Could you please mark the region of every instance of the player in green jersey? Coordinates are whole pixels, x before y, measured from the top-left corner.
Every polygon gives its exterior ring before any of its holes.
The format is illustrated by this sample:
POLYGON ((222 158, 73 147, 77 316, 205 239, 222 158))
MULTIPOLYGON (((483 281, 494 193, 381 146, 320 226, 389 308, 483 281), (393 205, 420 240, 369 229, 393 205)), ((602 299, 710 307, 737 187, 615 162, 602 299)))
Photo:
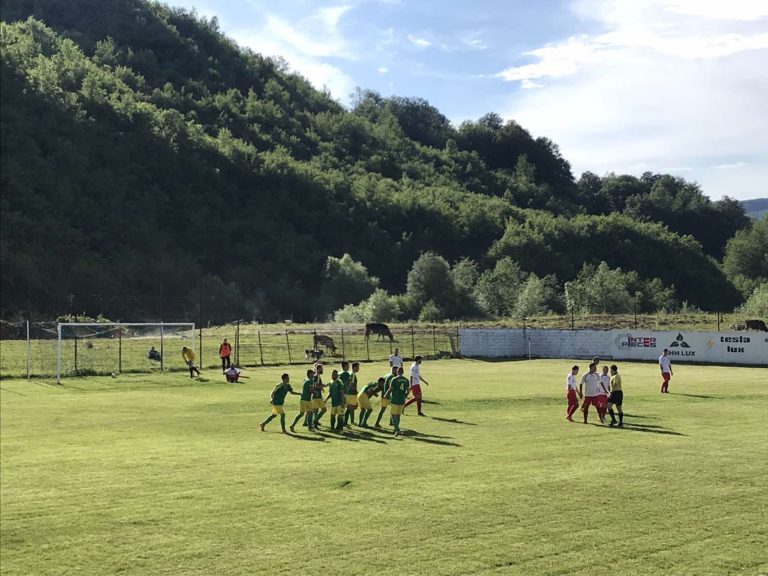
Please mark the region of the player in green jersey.
POLYGON ((306 378, 302 386, 302 390, 300 398, 300 406, 299 413, 295 418, 290 428, 291 432, 295 432, 295 426, 303 416, 306 420, 309 415, 308 429, 313 430, 311 415, 313 411, 312 404, 312 394, 314 387, 314 372, 312 369, 308 369, 306 373, 306 378))
POLYGON ((355 415, 358 405, 358 374, 360 367, 359 361, 352 363, 352 370, 348 384, 345 388, 345 395, 346 409, 344 418, 346 426, 348 423, 355 424, 355 415))
POLYGON ((275 386, 270 397, 270 402, 272 406, 272 413, 265 421, 260 424, 261 431, 265 431, 265 426, 278 415, 280 415, 281 428, 283 433, 286 433, 285 422, 285 415, 283 407, 286 395, 291 394, 299 395, 299 393, 294 391, 289 383, 289 375, 285 372, 281 377, 281 383, 275 386))
MULTIPOLYGON (((390 384, 393 378, 397 377, 398 366, 393 365, 390 372, 384 376, 385 382, 381 392, 380 410, 374 427, 381 427, 380 424, 382 418, 387 408, 390 404, 389 396, 388 393, 390 384)), ((390 418, 390 424, 392 423, 390 418)))
POLYGON ((392 416, 392 424, 394 428, 394 436, 400 435, 400 420, 409 390, 410 386, 409 380, 403 376, 403 368, 399 367, 397 370, 398 375, 391 380, 388 392, 390 396, 390 409, 392 416))
POLYGON ((344 412, 346 407, 344 403, 343 384, 340 378, 337 370, 333 370, 332 375, 332 383, 328 386, 329 391, 326 402, 330 399, 331 403, 331 430, 341 433, 344 426, 344 412))
POLYGON ((314 387, 312 397, 314 415, 311 421, 316 429, 319 427, 319 421, 322 416, 327 411, 322 397, 324 385, 322 381, 323 365, 319 362, 314 365, 314 387))
POLYGON ((372 382, 367 385, 363 389, 358 395, 358 402, 361 409, 359 420, 359 424, 361 427, 368 428, 367 421, 373 410, 370 400, 373 396, 377 396, 383 388, 385 384, 385 377, 380 377, 377 382, 372 382))

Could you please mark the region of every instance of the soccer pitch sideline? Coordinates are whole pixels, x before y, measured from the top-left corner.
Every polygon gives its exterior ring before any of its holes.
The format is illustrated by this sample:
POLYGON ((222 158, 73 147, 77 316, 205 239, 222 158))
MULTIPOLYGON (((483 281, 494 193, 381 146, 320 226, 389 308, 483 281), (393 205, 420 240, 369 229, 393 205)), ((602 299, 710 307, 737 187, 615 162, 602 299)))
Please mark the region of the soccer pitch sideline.
MULTIPOLYGON (((766 511, 768 500, 768 373, 765 369, 675 365, 669 395, 660 395, 657 365, 619 362, 625 393, 625 430, 599 425, 592 410, 589 425, 566 422, 565 377, 575 362, 585 371, 587 361, 545 360, 506 362, 447 360, 423 363, 426 417, 417 417, 413 405, 402 419, 404 438, 355 428, 342 437, 325 432, 282 435, 276 419, 261 433, 257 425, 270 413, 269 394, 283 368, 246 369, 244 383, 227 386, 218 370, 206 370, 199 382, 181 373, 64 380, 63 386, 15 380, 0 381, 1 465, 0 564, 2 575, 122 574, 137 575, 369 574, 674 575, 768 574, 766 511)), ((387 371, 383 363, 362 365, 360 382, 367 382, 387 371)), ((306 367, 288 367, 294 389, 299 389, 306 367)), ((296 414, 298 395, 286 400, 287 422, 296 414)))

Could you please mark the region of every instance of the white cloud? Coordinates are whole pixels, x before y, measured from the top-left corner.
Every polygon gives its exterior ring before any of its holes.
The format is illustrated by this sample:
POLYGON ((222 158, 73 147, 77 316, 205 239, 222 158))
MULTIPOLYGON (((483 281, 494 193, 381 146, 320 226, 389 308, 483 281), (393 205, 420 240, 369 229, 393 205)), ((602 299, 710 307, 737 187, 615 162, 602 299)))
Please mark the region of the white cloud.
MULTIPOLYGON (((669 166, 691 168, 686 176, 700 181, 709 195, 736 194, 732 189, 722 193, 723 173, 734 174, 738 171, 706 167, 723 166, 732 158, 761 158, 749 171, 752 175, 768 171, 768 80, 768 33, 755 33, 744 20, 750 13, 742 2, 741 19, 717 20, 714 8, 705 14, 683 15, 682 9, 696 10, 697 3, 678 1, 582 0, 573 6, 583 18, 589 13, 605 31, 596 35, 578 35, 527 52, 536 61, 502 70, 495 77, 540 89, 516 91, 503 115, 516 120, 537 135, 548 136, 560 145, 564 157, 571 161, 577 175, 583 170, 639 173, 645 170, 673 170, 669 166), (706 26, 691 24, 706 17, 706 26)), ((738 180, 744 187, 747 176, 738 180)))
POLYGON ((316 87, 320 89, 328 89, 334 98, 346 102, 354 88, 355 84, 351 77, 337 67, 327 61, 328 59, 355 60, 357 56, 355 49, 346 41, 339 28, 340 21, 351 8, 348 4, 318 9, 296 23, 290 23, 274 14, 268 15, 263 26, 254 30, 235 27, 228 34, 240 44, 266 56, 277 56, 283 58, 290 66, 292 70, 300 74, 316 87))
POLYGON ((384 75, 388 73, 389 71, 389 69, 385 67, 382 66, 382 67, 377 68, 377 72, 381 75, 384 75))
POLYGON ((743 167, 748 166, 748 163, 741 161, 733 163, 728 163, 715 165, 714 168, 719 169, 734 169, 743 167))
POLYGON ((408 34, 407 37, 410 42, 415 46, 419 48, 426 48, 432 45, 432 42, 424 38, 416 36, 412 34, 408 34))
POLYGON ((663 7, 670 12, 686 15, 693 15, 713 19, 726 20, 730 19, 750 21, 759 19, 768 16, 768 3, 762 0, 662 0, 663 7))

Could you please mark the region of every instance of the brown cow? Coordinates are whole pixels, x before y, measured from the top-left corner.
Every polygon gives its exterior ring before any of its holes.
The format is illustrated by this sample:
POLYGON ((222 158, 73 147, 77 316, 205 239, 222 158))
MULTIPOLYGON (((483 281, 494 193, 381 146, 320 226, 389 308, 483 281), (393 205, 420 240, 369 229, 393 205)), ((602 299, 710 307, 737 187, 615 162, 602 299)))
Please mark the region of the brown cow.
POLYGON ((333 340, 330 336, 324 335, 315 334, 313 337, 313 341, 314 347, 316 350, 319 346, 323 346, 326 350, 330 350, 332 354, 336 354, 336 348, 335 344, 333 340))

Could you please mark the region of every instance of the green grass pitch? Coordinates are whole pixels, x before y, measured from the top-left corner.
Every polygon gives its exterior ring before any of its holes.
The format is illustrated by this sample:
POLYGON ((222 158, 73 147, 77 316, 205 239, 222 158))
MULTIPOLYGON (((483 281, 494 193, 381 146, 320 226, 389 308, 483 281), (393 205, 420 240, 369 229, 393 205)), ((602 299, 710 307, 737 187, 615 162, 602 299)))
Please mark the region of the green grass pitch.
MULTIPOLYGON (((125 575, 379 574, 436 575, 759 575, 768 573, 766 512, 768 501, 768 370, 676 365, 669 396, 659 394, 658 368, 654 364, 619 363, 624 385, 627 430, 565 422, 564 379, 573 362, 546 360, 507 362, 447 360, 423 363, 427 418, 416 417, 414 409, 402 419, 406 437, 395 439, 382 432, 352 432, 342 438, 328 433, 283 435, 275 419, 262 434, 257 425, 269 414, 268 397, 283 368, 246 369, 247 380, 237 385, 226 385, 218 370, 205 370, 201 382, 179 373, 67 379, 61 387, 38 381, 0 381, 1 465, 0 563, 2 575, 120 574, 125 575)), ((362 365, 361 380, 366 382, 386 371, 383 363, 362 365)), ((299 387, 305 367, 288 367, 295 388, 299 387)), ((287 397, 289 423, 298 405, 298 396, 287 397)))

